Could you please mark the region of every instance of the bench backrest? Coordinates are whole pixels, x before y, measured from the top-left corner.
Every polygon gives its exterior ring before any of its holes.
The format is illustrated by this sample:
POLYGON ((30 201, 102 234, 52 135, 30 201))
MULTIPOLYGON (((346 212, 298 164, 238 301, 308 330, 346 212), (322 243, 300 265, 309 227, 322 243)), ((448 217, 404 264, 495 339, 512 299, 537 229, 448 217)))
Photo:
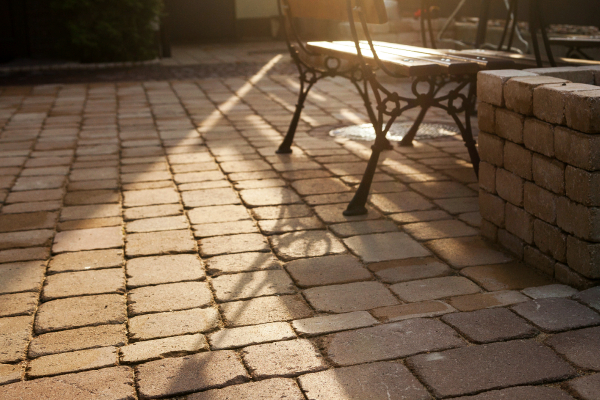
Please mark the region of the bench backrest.
MULTIPOLYGON (((348 21, 347 0, 287 0, 293 16, 301 18, 311 18, 329 20, 348 21)), ((387 15, 385 7, 384 0, 362 0, 363 11, 365 16, 366 22, 374 24, 383 24, 387 22, 387 15)), ((355 6, 358 1, 352 0, 355 6)))

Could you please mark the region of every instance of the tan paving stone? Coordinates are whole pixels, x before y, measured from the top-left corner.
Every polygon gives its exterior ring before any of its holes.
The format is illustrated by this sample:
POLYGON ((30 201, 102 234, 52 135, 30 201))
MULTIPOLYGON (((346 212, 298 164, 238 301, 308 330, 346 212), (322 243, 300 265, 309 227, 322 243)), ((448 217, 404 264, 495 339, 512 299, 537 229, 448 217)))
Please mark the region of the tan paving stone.
POLYGON ((403 192, 401 193, 393 193, 375 194, 371 195, 370 200, 372 204, 384 213, 401 213, 430 210, 436 206, 424 197, 414 192, 403 192))
POLYGON ((297 291, 292 281, 284 271, 280 270, 266 270, 264 271, 248 272, 230 275, 224 275, 217 277, 212 280, 212 284, 217 301, 224 302, 278 294, 291 294, 297 291))
POLYGON ((22 231, 53 228, 57 219, 57 213, 49 212, 37 212, 33 213, 17 214, 0 215, 0 232, 5 232, 22 231))
POLYGON ((272 398, 278 398, 292 400, 303 400, 304 396, 296 384, 292 379, 280 378, 274 378, 255 382, 251 382, 239 385, 228 386, 222 389, 215 389, 204 392, 197 393, 187 396, 187 400, 226 400, 230 399, 245 400, 264 400, 272 398))
POLYGON ((137 183, 159 181, 168 180, 172 179, 172 174, 168 171, 149 171, 147 172, 142 172, 126 174, 121 174, 121 182, 126 184, 129 183, 137 183))
POLYGON ((286 188, 277 187, 275 188, 249 189, 238 192, 246 205, 250 207, 271 206, 276 206, 286 204, 302 203, 300 197, 290 189, 286 188))
POLYGON ((33 316, 17 316, 13 317, 0 318, 0 363, 13 363, 25 359, 25 357, 32 330, 33 316))
POLYGON ((172 188, 162 188, 160 189, 136 190, 123 192, 123 203, 124 207, 135 207, 175 203, 179 203, 179 196, 176 190, 172 188))
POLYGON ((371 364, 341 368, 303 375, 299 379, 300 385, 310 399, 321 400, 382 399, 391 398, 401 400, 422 400, 429 399, 430 395, 425 388, 410 372, 406 367, 399 363, 393 362, 380 362, 371 364))
POLYGON ((0 294, 23 292, 39 292, 44 277, 45 267, 45 262, 37 261, 32 261, 28 262, 12 263, 4 264, 0 264, 0 275, 3 279, 0 279, 0 294))
POLYGON ((123 246, 123 233, 121 227, 107 227, 101 228, 84 229, 71 231, 66 231, 57 233, 54 239, 54 243, 52 249, 53 253, 71 252, 85 250, 105 249, 123 246))
POLYGON ((285 267, 299 287, 308 287, 350 282, 371 279, 371 274, 361 264, 356 258, 348 255, 336 255, 330 256, 302 259, 291 261, 285 267))
POLYGON ((478 286, 464 277, 450 276, 441 277, 398 283, 389 287, 401 300, 408 302, 414 302, 444 298, 454 296, 471 294, 480 292, 481 290, 478 286))
POLYGON ((81 169, 73 170, 68 178, 72 181, 77 181, 100 180, 105 179, 118 178, 118 168, 96 168, 92 169, 81 169))
POLYGON ((48 333, 37 336, 30 342, 28 353, 29 357, 35 358, 52 354, 109 346, 124 346, 127 342, 127 337, 125 325, 113 324, 107 325, 94 326, 48 333))
POLYGON ((360 221, 331 225, 328 227, 338 236, 344 238, 359 235, 363 235, 375 233, 394 232, 398 231, 397 227, 393 222, 385 220, 377 220, 373 221, 360 221))
POLYGON ((339 254, 347 252, 345 248, 339 239, 327 231, 304 231, 272 236, 270 237, 275 253, 281 258, 285 260, 289 260, 308 257, 315 257, 333 254, 339 254))
POLYGON ((311 317, 314 314, 301 295, 285 295, 283 296, 273 296, 257 298, 244 301, 240 301, 225 303, 219 305, 222 311, 227 326, 238 326, 253 325, 281 321, 286 321, 311 317))
POLYGON ((171 230, 186 229, 189 227, 186 216, 176 216, 153 218, 142 219, 128 222, 126 225, 126 231, 131 233, 160 231, 171 230))
POLYGON ((478 230, 474 229, 460 221, 452 219, 450 220, 434 221, 404 225, 403 228, 406 232, 418 240, 426 240, 446 238, 466 236, 473 236, 479 234, 478 230))
POLYGON ((409 237, 407 234, 399 232, 391 232, 387 233, 356 236, 344 239, 345 244, 366 263, 427 256, 431 254, 426 248, 409 237))
POLYGON ((240 181, 235 184, 235 190, 256 189, 263 188, 280 187, 287 186, 286 180, 278 179, 264 179, 260 180, 246 180, 240 181))
POLYGON ((441 258, 448 262, 452 267, 460 269, 464 267, 481 265, 505 263, 513 260, 510 256, 498 250, 493 246, 489 244, 479 237, 466 237, 462 238, 454 238, 434 240, 427 243, 428 247, 441 258))
POLYGON ((208 352, 182 357, 153 361, 137 366, 137 380, 141 399, 170 396, 242 383, 247 381, 249 377, 243 365, 234 351, 223 350, 225 351, 208 352))
POLYGON ((351 191, 352 189, 337 178, 318 178, 316 179, 296 180, 290 185, 301 195, 310 195, 343 192, 351 191))
POLYGON ((123 324, 126 320, 126 306, 124 296, 115 294, 100 295, 77 297, 54 300, 40 305, 36 314, 35 329, 36 333, 39 334, 48 332, 81 327, 109 324, 123 324), (80 311, 85 310, 85 313, 80 311))
POLYGON ((248 220, 241 221, 225 222, 218 223, 195 225, 191 227, 194 229, 194 236, 197 238, 203 238, 215 236, 229 235, 249 233, 260 233, 260 232, 254 221, 248 220))
POLYGON ((184 205, 189 208, 235 204, 241 204, 240 200, 234 190, 230 188, 218 188, 212 189, 181 192, 182 200, 184 205))
POLYGON ((387 216, 397 223, 402 224, 433 221, 444 220, 453 218, 452 216, 446 212, 441 210, 432 210, 428 211, 420 211, 406 212, 394 214, 387 216))
POLYGON ((121 207, 117 204, 100 204, 96 205, 74 206, 65 207, 61 210, 60 221, 78 220, 115 217, 119 217, 121 214, 121 207))
POLYGON ((454 297, 447 300, 450 305, 461 311, 471 311, 488 308, 505 306, 528 301, 530 299, 517 291, 500 291, 498 292, 474 294, 454 297))
POLYGON ((531 400, 573 400, 573 398, 565 392, 560 389, 555 387, 539 386, 522 386, 498 390, 494 390, 477 395, 460 397, 456 398, 458 400, 490 400, 506 398, 517 399, 521 398, 531 400))
POLYGON ((237 253, 252 251, 269 251, 270 249, 268 243, 262 235, 258 234, 238 234, 240 235, 220 236, 201 239, 199 242, 200 253, 204 256, 213 256, 215 255, 237 253))
POLYGON ((310 205, 322 205, 340 203, 344 203, 348 204, 355 194, 351 192, 344 192, 340 193, 317 195, 313 195, 304 197, 305 202, 310 205))
POLYGON ((368 268, 384 282, 389 283, 394 283, 448 275, 453 271, 445 264, 432 257, 414 258, 402 260, 395 260, 369 264, 368 268))
POLYGON ((311 208, 303 204, 297 204, 294 205, 270 206, 253 208, 251 211, 255 218, 259 220, 293 219, 294 218, 309 217, 313 214, 311 208))
POLYGON ((424 352, 437 351, 464 346, 464 342, 453 329, 437 320, 417 318, 378 326, 333 334, 328 337, 327 354, 334 363, 341 366, 394 359, 424 352))
POLYGON ((189 219, 192 224, 201 224, 216 223, 237 221, 250 219, 250 215, 244 206, 238 205, 227 205, 225 206, 203 207, 190 210, 187 212, 189 219))
POLYGON ((226 329, 215 332, 209 335, 209 341, 213 350, 237 348, 263 343, 292 339, 296 338, 296 335, 288 323, 281 322, 226 329))
POLYGON ((209 331, 217 327, 219 320, 219 315, 215 308, 208 308, 206 309, 194 309, 161 313, 149 314, 137 316, 129 319, 129 334, 131 339, 136 340, 146 340, 186 334, 192 334, 209 331))
POLYGON ((56 254, 49 264, 48 273, 69 272, 109 268, 122 266, 124 263, 123 249, 111 249, 107 250, 96 250, 56 254))
POLYGON ((83 350, 72 352, 43 356, 29 362, 28 376, 33 377, 38 377, 55 375, 113 366, 117 366, 118 356, 118 351, 116 347, 104 347, 96 349, 83 350))
MULTIPOLYGON (((4 295, 0 295, 0 317, 4 317, 33 314, 37 305, 39 294, 36 292, 26 292, 22 293, 17 293, 4 295)), ((2 270, 0 267, 0 274, 2 270)))
POLYGON ((477 197, 462 197, 460 198, 442 199, 434 200, 435 204, 452 214, 454 214, 479 211, 479 203, 477 197))
POLYGON ((100 218, 90 219, 76 220, 60 222, 57 226, 57 231, 62 231, 84 229, 100 228, 105 227, 121 226, 123 222, 122 217, 111 217, 107 218, 100 218))
POLYGON ((43 230, 38 230, 14 232, 0 233, 0 250, 28 247, 32 247, 49 246, 54 235, 54 231, 45 229, 43 230))
POLYGON ((34 248, 17 249, 13 249, 0 251, 0 263, 6 263, 26 261, 41 260, 45 260, 49 258, 50 254, 50 247, 32 247, 34 248))
POLYGON ((64 199, 64 205, 75 205, 98 204, 118 203, 120 201, 120 197, 119 192, 111 190, 91 190, 87 191, 80 191, 67 193, 64 199))
POLYGON ((374 325, 378 323, 367 311, 357 311, 342 314, 321 316, 293 321, 292 325, 298 334, 305 336, 312 336, 326 334, 341 331, 366 327, 374 325))
POLYGON ((441 181, 439 182, 430 182, 414 183, 409 185, 411 189, 415 190, 431 199, 452 198, 476 196, 476 192, 457 182, 441 181))
POLYGON ((309 230, 314 230, 323 229, 324 227, 323 223, 315 217, 311 217, 288 219, 264 220, 258 222, 259 226, 263 233, 268 235, 273 234, 309 230))
POLYGON ((319 352, 312 343, 305 339, 295 339, 297 340, 286 341, 250 346, 243 349, 241 353, 245 362, 254 376, 258 378, 283 377, 295 376, 303 373, 319 371, 327 368, 325 361, 319 352))
POLYGON ((506 263, 508 264, 490 265, 465 268, 461 270, 461 274, 473 280, 487 290, 491 291, 506 290, 518 290, 526 288, 546 285, 552 283, 552 279, 525 265, 520 263, 506 263))
POLYGON ((384 285, 378 282, 357 282, 348 284, 324 286, 304 290, 304 295, 307 300, 317 311, 324 312, 342 313, 346 312, 367 310, 379 307, 398 304, 398 301, 384 285))
POLYGON ((138 342, 121 347, 120 350, 121 355, 120 360, 124 363, 136 363, 169 357, 169 356, 186 354, 209 350, 209 346, 203 334, 194 334, 192 335, 185 335, 153 340, 138 342))
POLYGON ((258 180, 275 179, 279 177, 275 171, 255 171, 251 172, 244 172, 232 173, 228 175, 229 179, 234 182, 238 182, 246 180, 258 180))
POLYGON ((203 171, 200 172, 176 173, 173 178, 175 182, 179 184, 212 181, 216 181, 221 180, 225 177, 222 172, 218 171, 203 171))
POLYGON ((34 190, 53 189, 60 188, 64 185, 65 181, 65 176, 54 175, 52 176, 21 177, 20 177, 12 187, 11 191, 25 191, 34 190))
POLYGON ((172 255, 144 257, 128 260, 126 266, 127 284, 128 288, 185 281, 201 280, 206 276, 200 260, 196 255, 188 254, 181 254, 179 255, 172 255))
POLYGON ((136 398, 133 370, 126 367, 113 367, 90 371, 15 383, 0 387, 0 396, 7 400, 18 400, 26 398, 33 399, 46 399, 50 400, 71 399, 132 400, 136 398))
POLYGON ((248 272, 252 271, 270 269, 278 269, 282 266, 278 259, 269 253, 257 252, 250 252, 246 253, 238 253, 212 257, 206 260, 206 267, 209 274, 216 275, 223 273, 248 272))
POLYGON ((20 213, 25 213, 45 211, 54 211, 60 209, 62 203, 59 201, 47 201, 43 202, 27 202, 5 205, 2 210, 3 214, 20 213))
POLYGON ((129 314, 130 316, 154 312, 163 312, 195 308, 203 307, 209 305, 212 299, 212 295, 209 287, 206 282, 182 282, 162 285, 142 287, 128 291, 128 304, 129 314))
POLYGON ((377 308, 370 311, 374 316, 383 322, 389 322, 415 318, 434 317, 457 311, 452 306, 440 301, 435 300, 433 301, 427 301, 377 308))
POLYGON ((140 207, 128 208, 124 210, 123 214, 126 221, 146 218, 167 217, 167 216, 182 215, 183 213, 183 209, 181 205, 177 204, 166 204, 164 205, 142 206, 140 207))
POLYGON ((42 294, 42 301, 46 301, 58 298, 67 297, 71 297, 94 294, 117 293, 125 293, 125 278, 124 271, 120 268, 114 268, 112 269, 103 269, 94 271, 72 272, 64 273, 48 276, 42 294))
POLYGON ((379 212, 368 206, 367 207, 368 214, 357 216, 344 216, 343 213, 348 205, 345 201, 344 203, 336 204, 320 205, 313 208, 315 212, 326 224, 358 221, 373 220, 382 218, 382 216, 379 212))
MULTIPOLYGON (((96 180, 86 181, 70 182, 67 186, 67 190, 70 192, 84 190, 114 189, 119 189, 119 183, 117 179, 109 179, 107 180, 96 180)), ((127 187, 123 186, 124 190, 127 187)))
POLYGON ((131 257, 179 253, 187 253, 196 251, 196 245, 189 230, 176 230, 174 231, 151 232, 127 234, 126 242, 126 256, 131 257))
POLYGON ((127 183, 121 186, 122 190, 127 191, 148 190, 152 190, 168 188, 174 188, 174 182, 170 180, 166 180, 162 181, 141 182, 127 183))
POLYGON ((250 161, 240 161, 224 162, 220 163, 220 167, 225 173, 240 172, 246 172, 259 171, 270 170, 271 166, 267 163, 261 160, 252 160, 250 161))
POLYGON ((28 202, 32 199, 36 199, 38 201, 43 201, 58 200, 62 199, 64 194, 62 189, 49 189, 47 190, 42 190, 22 192, 13 192, 9 193, 6 199, 7 204, 11 203, 28 202))
MULTIPOLYGON (((22 364, 0 364, 0 385, 4 385, 22 380, 24 373, 25 366, 22 364)), ((2 390, 0 388, 0 393, 2 390)))

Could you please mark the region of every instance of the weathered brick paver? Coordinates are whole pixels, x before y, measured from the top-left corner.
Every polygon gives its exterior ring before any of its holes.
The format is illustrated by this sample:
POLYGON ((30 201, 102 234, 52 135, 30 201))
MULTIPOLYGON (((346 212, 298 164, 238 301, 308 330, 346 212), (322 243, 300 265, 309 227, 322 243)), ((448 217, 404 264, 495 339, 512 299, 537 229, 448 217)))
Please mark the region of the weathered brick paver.
POLYGON ((230 386, 220 389, 215 389, 187 396, 187 400, 227 400, 231 399, 244 400, 258 400, 272 398, 280 398, 290 400, 301 400, 305 398, 297 385, 292 379, 286 378, 273 378, 259 381, 230 386))
POLYGON ((513 307, 513 310, 523 317, 530 321, 544 331, 552 332, 556 332, 596 325, 600 325, 600 314, 572 300, 568 299, 557 298, 555 299, 539 299, 519 304, 513 307))
POLYGON ((159 313, 148 314, 136 316, 129 319, 129 333, 132 339, 137 340, 144 340, 209 331, 217 327, 218 323, 218 312, 213 308, 197 309, 159 313))

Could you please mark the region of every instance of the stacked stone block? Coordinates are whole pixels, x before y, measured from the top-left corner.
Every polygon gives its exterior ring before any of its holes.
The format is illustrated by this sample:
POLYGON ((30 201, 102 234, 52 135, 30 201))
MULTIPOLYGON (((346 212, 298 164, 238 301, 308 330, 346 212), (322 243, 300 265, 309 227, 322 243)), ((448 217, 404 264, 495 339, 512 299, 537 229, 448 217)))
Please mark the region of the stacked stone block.
POLYGON ((600 284, 600 66, 588 67, 541 68, 521 71, 515 70, 489 71, 479 73, 478 80, 479 118, 479 151, 481 156, 479 201, 482 218, 482 235, 501 245, 529 264, 553 276, 559 281, 582 288, 600 284))

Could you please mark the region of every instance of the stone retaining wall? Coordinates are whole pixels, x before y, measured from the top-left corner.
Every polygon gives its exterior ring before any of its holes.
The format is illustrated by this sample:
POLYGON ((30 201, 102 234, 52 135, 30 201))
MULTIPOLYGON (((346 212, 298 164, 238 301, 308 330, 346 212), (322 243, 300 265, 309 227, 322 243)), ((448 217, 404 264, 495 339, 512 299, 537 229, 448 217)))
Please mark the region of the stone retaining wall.
POLYGON ((482 161, 480 169, 480 207, 482 218, 482 234, 489 239, 502 245, 527 263, 553 276, 559 281, 581 288, 600 285, 600 67, 570 67, 523 70, 482 71, 478 77, 479 121, 479 150, 482 161))

